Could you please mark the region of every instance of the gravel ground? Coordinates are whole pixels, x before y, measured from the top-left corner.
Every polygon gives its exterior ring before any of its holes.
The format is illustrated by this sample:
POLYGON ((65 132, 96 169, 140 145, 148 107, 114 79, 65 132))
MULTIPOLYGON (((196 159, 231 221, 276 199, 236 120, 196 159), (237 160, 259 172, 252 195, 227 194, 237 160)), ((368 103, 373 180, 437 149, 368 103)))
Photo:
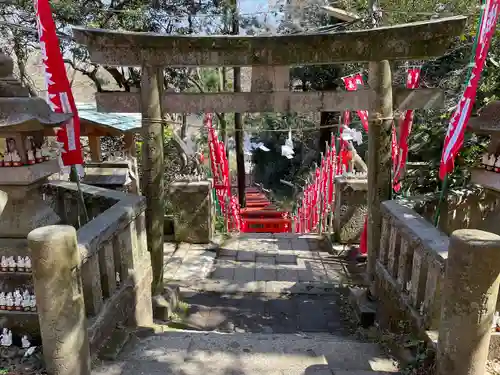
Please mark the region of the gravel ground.
POLYGON ((25 349, 13 346, 8 348, 0 347, 0 374, 19 375, 45 375, 46 373, 42 353, 39 349, 30 357, 24 358, 25 349))

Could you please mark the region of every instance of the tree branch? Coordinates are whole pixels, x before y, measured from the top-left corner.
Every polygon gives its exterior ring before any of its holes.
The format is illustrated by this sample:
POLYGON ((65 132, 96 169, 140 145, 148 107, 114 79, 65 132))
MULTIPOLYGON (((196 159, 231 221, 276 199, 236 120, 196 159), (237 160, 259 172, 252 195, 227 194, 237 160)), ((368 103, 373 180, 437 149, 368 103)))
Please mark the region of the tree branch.
POLYGON ((77 71, 90 78, 94 83, 98 92, 102 92, 103 91, 102 86, 98 79, 97 74, 97 73, 99 66, 94 64, 92 65, 93 67, 92 71, 88 71, 85 69, 78 67, 72 60, 68 59, 63 59, 64 63, 70 65, 73 70, 77 71))
MULTIPOLYGON (((193 77, 189 76, 188 75, 188 80, 195 85, 200 92, 201 93, 205 93, 205 91, 199 82, 193 79, 193 77)), ((225 119, 220 113, 216 112, 215 112, 216 115, 219 120, 220 124, 225 123, 225 119)), ((198 78, 201 79, 200 72, 198 68, 197 71, 198 78)))
POLYGON ((104 66, 104 68, 114 79, 120 88, 124 87, 126 91, 130 91, 130 86, 126 79, 125 79, 124 75, 122 75, 116 67, 106 66, 104 66))

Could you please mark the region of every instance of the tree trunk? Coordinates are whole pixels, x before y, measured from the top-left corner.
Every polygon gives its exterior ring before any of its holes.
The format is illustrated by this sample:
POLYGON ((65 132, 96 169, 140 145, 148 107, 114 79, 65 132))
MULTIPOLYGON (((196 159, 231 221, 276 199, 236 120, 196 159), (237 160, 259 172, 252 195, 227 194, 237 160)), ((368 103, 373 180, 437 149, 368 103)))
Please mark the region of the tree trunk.
POLYGON ((321 112, 320 122, 321 130, 320 128, 319 150, 324 154, 326 154, 326 144, 330 143, 332 131, 336 135, 338 132, 338 125, 339 127, 338 120, 339 116, 338 112, 321 112), (336 125, 333 127, 328 127, 328 125, 336 125))
MULTIPOLYGON (((245 199, 245 188, 246 182, 243 146, 243 136, 242 113, 235 113, 235 134, 236 152, 237 170, 239 203, 242 208, 246 206, 245 199)), ((239 21, 237 11, 237 0, 233 0, 232 5, 232 35, 239 35, 239 21)), ((234 92, 241 92, 241 67, 233 67, 233 82, 234 92)))

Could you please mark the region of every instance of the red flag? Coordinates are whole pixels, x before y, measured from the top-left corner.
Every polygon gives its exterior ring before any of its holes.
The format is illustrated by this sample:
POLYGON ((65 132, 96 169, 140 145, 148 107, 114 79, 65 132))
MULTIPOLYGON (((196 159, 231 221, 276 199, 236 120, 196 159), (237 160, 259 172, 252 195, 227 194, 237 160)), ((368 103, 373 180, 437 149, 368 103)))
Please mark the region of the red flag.
POLYGON ((392 127, 392 131, 391 148, 391 155, 393 163, 393 167, 397 162, 398 156, 398 146, 396 130, 394 123, 393 121, 392 127))
POLYGON ((331 175, 329 181, 329 195, 328 200, 330 205, 333 203, 335 186, 334 181, 337 174, 339 173, 337 167, 337 158, 334 139, 332 136, 332 143, 331 164, 331 168, 332 170, 331 175))
POLYGON ((60 155, 65 166, 83 164, 83 158, 80 140, 80 123, 75 103, 69 82, 67 77, 66 70, 56 33, 56 29, 51 10, 48 0, 35 0, 35 7, 37 23, 37 27, 44 68, 45 80, 47 91, 47 101, 52 110, 59 113, 72 113, 73 117, 68 123, 63 126, 64 132, 60 134, 64 150, 60 155))
MULTIPOLYGON (((347 91, 357 91, 359 85, 363 85, 363 79, 361 74, 357 74, 357 75, 342 78, 344 82, 347 91)), ((358 110, 356 111, 366 132, 368 132, 368 111, 364 110, 358 110)))
MULTIPOLYGON (((405 167, 408 151, 408 139, 411 132, 413 117, 413 110, 406 110, 403 114, 400 120, 399 132, 400 130, 398 145, 397 158, 392 160, 396 161, 393 163, 394 171, 393 187, 396 192, 400 191, 401 187, 400 181, 401 175, 405 167)), ((420 68, 408 68, 407 82, 406 84, 407 88, 414 89, 418 87, 420 79, 420 68)))
POLYGON ((219 162, 219 147, 217 143, 218 139, 212 124, 212 117, 210 113, 205 114, 204 122, 207 129, 208 135, 208 142, 210 157, 210 162, 212 174, 214 182, 214 186, 221 211, 224 215, 226 212, 226 207, 224 197, 224 190, 225 186, 223 182, 222 170, 221 170, 219 162))
POLYGON ((360 254, 362 255, 366 255, 368 251, 367 246, 367 228, 368 230, 367 223, 367 217, 366 215, 365 220, 363 230, 360 242, 360 254))
POLYGON ((474 64, 467 86, 459 103, 450 121, 444 144, 443 149, 439 173, 440 178, 444 179, 447 174, 453 171, 455 158, 458 154, 463 143, 465 129, 471 114, 472 107, 475 101, 477 89, 492 37, 497 22, 500 0, 487 0, 478 34, 476 35, 477 43, 476 54, 474 64))

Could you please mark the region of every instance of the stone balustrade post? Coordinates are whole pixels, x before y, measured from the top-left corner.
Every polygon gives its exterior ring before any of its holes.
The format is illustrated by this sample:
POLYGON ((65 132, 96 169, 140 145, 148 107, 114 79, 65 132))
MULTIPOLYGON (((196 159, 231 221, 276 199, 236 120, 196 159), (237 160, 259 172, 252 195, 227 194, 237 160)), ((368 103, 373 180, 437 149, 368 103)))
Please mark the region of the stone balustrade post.
POLYGON ((489 345, 500 282, 500 236, 491 233, 478 230, 457 230, 451 235, 450 239, 446 272, 443 288, 443 301, 439 331, 439 335, 437 359, 437 375, 485 375, 485 367, 488 355, 489 345))
POLYGON ((32 258, 33 278, 38 310, 44 357, 48 373, 52 375, 90 375, 91 371, 89 345, 80 267, 80 258, 77 243, 76 231, 73 227, 65 225, 57 225, 38 228, 28 233, 28 243, 32 258))

